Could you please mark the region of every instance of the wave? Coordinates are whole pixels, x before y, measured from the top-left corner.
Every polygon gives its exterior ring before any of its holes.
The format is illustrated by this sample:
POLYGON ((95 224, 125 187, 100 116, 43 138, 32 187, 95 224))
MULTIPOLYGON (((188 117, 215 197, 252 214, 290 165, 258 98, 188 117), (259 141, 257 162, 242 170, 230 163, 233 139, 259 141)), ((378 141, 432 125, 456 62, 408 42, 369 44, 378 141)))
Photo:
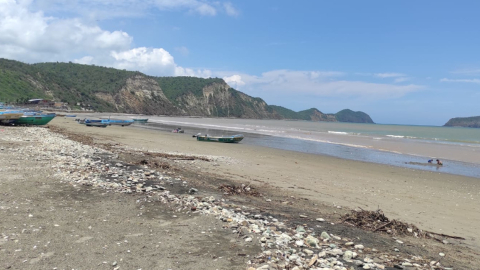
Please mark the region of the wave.
POLYGON ((328 133, 333 134, 339 134, 346 135, 349 133, 345 132, 333 131, 328 131, 328 133))

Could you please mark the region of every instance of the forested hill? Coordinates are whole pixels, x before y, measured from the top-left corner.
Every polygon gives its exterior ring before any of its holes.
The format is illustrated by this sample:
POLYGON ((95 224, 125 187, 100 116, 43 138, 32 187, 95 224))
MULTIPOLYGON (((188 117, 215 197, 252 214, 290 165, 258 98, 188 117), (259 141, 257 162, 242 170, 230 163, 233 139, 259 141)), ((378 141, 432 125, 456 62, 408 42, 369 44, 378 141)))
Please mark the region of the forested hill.
POLYGON ((363 123, 374 123, 368 114, 360 111, 355 112, 351 110, 347 109, 342 110, 334 114, 327 114, 323 113, 317 109, 313 108, 306 110, 297 112, 280 106, 270 105, 272 107, 285 119, 300 120, 323 121, 334 122, 340 122, 363 123))
POLYGON ((122 70, 98 66, 69 63, 49 63, 27 64, 12 60, 0 59, 0 101, 19 104, 29 99, 40 98, 66 103, 72 109, 90 109, 101 112, 139 113, 145 114, 189 116, 225 117, 268 119, 297 119, 317 121, 358 121, 353 118, 344 118, 340 120, 330 114, 324 114, 315 108, 299 112, 295 112, 279 106, 271 106, 261 99, 249 96, 228 86, 222 78, 170 77, 157 77, 149 76, 139 72, 122 70))
POLYGON ((450 119, 444 126, 457 127, 463 127, 480 128, 480 116, 477 116, 473 117, 459 117, 450 119))

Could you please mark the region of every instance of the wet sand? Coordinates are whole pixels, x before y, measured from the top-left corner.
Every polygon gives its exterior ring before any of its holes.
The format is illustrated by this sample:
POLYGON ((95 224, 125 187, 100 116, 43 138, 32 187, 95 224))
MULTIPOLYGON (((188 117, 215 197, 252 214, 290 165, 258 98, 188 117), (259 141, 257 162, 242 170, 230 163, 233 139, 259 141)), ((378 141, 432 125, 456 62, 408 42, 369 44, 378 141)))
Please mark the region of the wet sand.
MULTIPOLYGON (((133 126, 100 128, 86 127, 69 118, 57 117, 50 124, 51 130, 71 135, 74 140, 116 151, 123 162, 137 164, 148 158, 144 153, 154 152, 200 155, 213 158, 211 162, 170 159, 169 168, 160 170, 180 177, 198 189, 200 197, 213 195, 235 208, 245 206, 251 212, 280 218, 294 232, 297 225, 313 228, 318 235, 322 231, 341 236, 344 242, 352 241, 367 245, 363 255, 384 258, 382 254, 389 254, 390 258, 409 258, 421 256, 424 263, 441 260, 442 265, 456 269, 479 269, 479 263, 474 259, 480 256, 477 229, 479 223, 478 198, 479 192, 478 179, 428 172, 246 145, 198 142, 188 134, 176 134, 143 129, 133 126), (424 230, 467 238, 462 242, 447 237, 449 244, 408 236, 396 237, 386 234, 368 232, 337 223, 340 216, 357 207, 369 210, 382 209, 388 217, 412 223, 424 230), (262 193, 264 197, 226 196, 217 187, 226 183, 249 183, 262 193), (319 223, 315 218, 325 218, 327 222, 319 223), (447 256, 440 257, 440 252, 447 256)), ((16 149, 36 148, 35 141, 23 141, 21 137, 18 143, 3 143, 0 137, 1 186, 0 213, 0 267, 11 269, 128 269, 246 269, 247 261, 260 252, 259 243, 248 244, 221 221, 211 216, 197 216, 190 213, 174 213, 176 206, 152 202, 148 196, 123 194, 62 181, 53 176, 56 170, 48 157, 32 156, 16 153, 16 149)))
POLYGON ((71 119, 57 118, 52 124, 64 127, 71 131, 94 136, 100 142, 116 142, 145 150, 231 157, 233 161, 216 167, 211 164, 200 164, 198 170, 202 172, 213 173, 239 181, 248 181, 259 184, 267 184, 280 190, 287 190, 316 203, 352 208, 360 207, 366 210, 382 209, 389 217, 415 224, 422 229, 438 233, 463 237, 467 239, 464 243, 480 251, 480 233, 477 228, 480 223, 480 179, 473 178, 348 160, 329 157, 240 144, 226 144, 198 142, 188 134, 167 133, 142 129, 134 126, 127 127, 89 128, 78 124, 71 119))

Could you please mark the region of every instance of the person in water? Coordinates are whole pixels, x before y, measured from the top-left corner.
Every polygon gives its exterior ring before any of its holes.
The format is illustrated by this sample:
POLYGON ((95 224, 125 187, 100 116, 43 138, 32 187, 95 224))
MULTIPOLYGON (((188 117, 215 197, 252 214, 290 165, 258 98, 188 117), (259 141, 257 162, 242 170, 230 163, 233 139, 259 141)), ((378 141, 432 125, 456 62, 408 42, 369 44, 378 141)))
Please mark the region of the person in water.
POLYGON ((433 161, 433 159, 429 159, 428 162, 428 163, 432 163, 433 161))
POLYGON ((443 163, 438 159, 436 159, 437 165, 443 165, 443 163))

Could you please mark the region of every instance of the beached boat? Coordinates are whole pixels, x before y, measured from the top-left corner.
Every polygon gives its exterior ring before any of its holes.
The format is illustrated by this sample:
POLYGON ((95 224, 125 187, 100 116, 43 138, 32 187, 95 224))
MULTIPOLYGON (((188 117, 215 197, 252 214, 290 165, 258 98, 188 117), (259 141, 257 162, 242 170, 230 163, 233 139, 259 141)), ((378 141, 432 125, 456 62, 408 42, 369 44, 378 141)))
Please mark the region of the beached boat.
POLYGON ((54 114, 40 114, 38 115, 24 115, 15 121, 14 123, 20 125, 45 125, 51 121, 56 115, 54 114))
POLYGON ((6 124, 15 122, 18 119, 23 116, 23 111, 1 111, 0 114, 0 122, 4 123, 6 124))
POLYGON ((76 117, 76 115, 65 115, 65 117, 76 117))
POLYGON ((126 120, 110 119, 106 119, 104 120, 108 121, 109 126, 110 125, 118 125, 123 127, 124 126, 128 126, 130 125, 135 121, 131 120, 126 120))
POLYGON ((182 128, 178 128, 173 130, 172 129, 172 133, 184 133, 184 130, 180 129, 182 128))
POLYGON ((203 136, 201 135, 196 135, 197 141, 207 141, 214 142, 233 143, 237 143, 243 140, 244 136, 240 134, 226 137, 222 136, 221 137, 215 136, 209 136, 208 134, 203 136))
POLYGON ((108 120, 95 120, 87 119, 82 122, 87 126, 102 127, 106 127, 110 124, 108 124, 108 120))
POLYGON ((143 123, 149 122, 148 121, 148 119, 133 119, 134 122, 143 123))

